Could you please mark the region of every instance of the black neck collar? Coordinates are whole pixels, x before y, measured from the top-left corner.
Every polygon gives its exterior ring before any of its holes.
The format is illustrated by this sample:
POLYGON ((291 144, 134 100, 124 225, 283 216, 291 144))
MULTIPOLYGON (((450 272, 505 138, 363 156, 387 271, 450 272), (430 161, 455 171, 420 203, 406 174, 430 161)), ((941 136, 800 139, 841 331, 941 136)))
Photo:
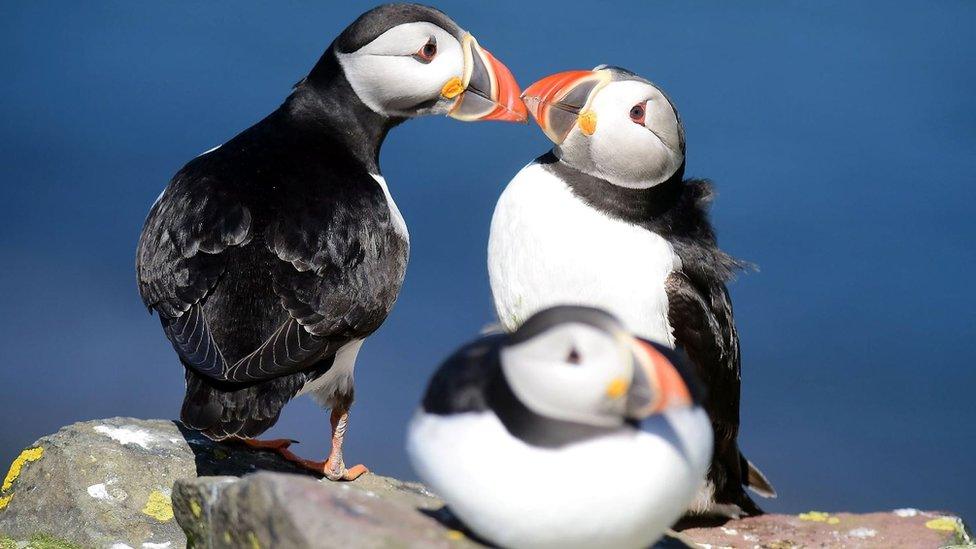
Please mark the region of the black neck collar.
POLYGON ((612 216, 635 224, 644 225, 650 220, 664 216, 667 212, 672 211, 681 199, 683 184, 684 162, 669 179, 657 185, 644 189, 633 189, 615 185, 605 180, 582 172, 566 164, 551 151, 541 157, 537 161, 567 184, 572 192, 592 207, 612 216))
POLYGON ((303 126, 315 133, 328 136, 342 145, 373 174, 380 174, 378 160, 381 146, 389 130, 406 119, 398 117, 390 117, 375 112, 362 101, 353 89, 339 63, 334 50, 334 46, 330 46, 306 78, 299 82, 280 110, 296 125, 303 126))

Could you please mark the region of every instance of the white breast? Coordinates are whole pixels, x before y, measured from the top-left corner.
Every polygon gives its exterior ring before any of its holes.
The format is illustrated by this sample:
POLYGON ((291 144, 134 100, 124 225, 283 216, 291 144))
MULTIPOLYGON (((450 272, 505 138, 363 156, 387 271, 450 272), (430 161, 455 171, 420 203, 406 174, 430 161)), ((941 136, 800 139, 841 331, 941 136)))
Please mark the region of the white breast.
POLYGON ((500 197, 492 219, 488 259, 489 274, 497 314, 504 327, 510 331, 535 312, 555 305, 574 304, 604 308, 621 318, 630 329, 642 337, 673 345, 673 338, 667 316, 667 297, 664 285, 667 276, 682 265, 669 243, 657 234, 623 221, 614 219, 591 207, 575 196, 565 183, 538 164, 532 163, 519 172, 500 197))
POLYGON ((384 177, 377 174, 369 174, 375 179, 382 189, 384 193, 390 211, 391 219, 394 224, 395 229, 400 236, 407 242, 409 242, 409 236, 406 224, 389 190, 384 177))
POLYGON ((706 414, 700 409, 674 410, 645 422, 647 431, 622 430, 618 433, 551 449, 531 446, 510 435, 493 413, 486 412, 441 416, 417 412, 408 429, 407 451, 416 472, 472 530, 503 547, 536 548, 647 547, 683 513, 701 483, 711 456, 711 428, 706 414))

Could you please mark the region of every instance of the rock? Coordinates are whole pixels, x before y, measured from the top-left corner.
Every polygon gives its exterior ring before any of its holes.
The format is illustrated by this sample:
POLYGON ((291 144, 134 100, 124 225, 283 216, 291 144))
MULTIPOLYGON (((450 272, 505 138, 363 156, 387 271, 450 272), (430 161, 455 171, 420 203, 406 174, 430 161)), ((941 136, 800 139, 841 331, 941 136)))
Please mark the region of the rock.
MULTIPOLYGON (((186 531, 192 546, 220 548, 245 547, 281 547, 314 548, 347 547, 367 548, 482 547, 443 507, 442 502, 420 485, 368 474, 354 483, 328 483, 288 474, 259 473, 240 479, 225 477, 178 481, 172 496, 177 518, 186 531)), ((688 528, 654 545, 658 548, 711 547, 758 547, 776 549, 811 547, 935 548, 973 543, 960 518, 947 514, 904 509, 891 512, 863 514, 810 512, 797 515, 770 515, 727 522, 720 526, 688 528)))
MULTIPOLYGON (((369 474, 350 484, 316 480, 272 452, 253 450, 242 445, 216 443, 171 421, 114 418, 73 424, 37 441, 15 460, 0 487, 0 549, 70 549, 89 547, 148 549, 179 549, 188 545, 195 547, 300 548, 481 547, 422 485, 369 474)), ((891 512, 863 514, 809 512, 798 515, 771 515, 728 522, 720 526, 687 528, 656 547, 708 546, 713 547, 940 547, 973 543, 961 520, 950 514, 903 509, 891 512)))
POLYGON ((173 483, 178 479, 209 475, 240 475, 257 470, 300 471, 271 452, 256 452, 241 446, 215 443, 170 421, 114 418, 73 424, 40 439, 16 458, 0 490, 0 549, 10 540, 33 541, 35 547, 58 547, 50 544, 59 541, 85 547, 131 547, 137 549, 177 549, 185 546, 185 536, 174 519, 170 498, 173 483))
POLYGON ((731 521, 716 527, 684 529, 681 533, 684 539, 713 547, 758 547, 776 549, 810 547, 865 548, 937 548, 951 546, 972 546, 973 540, 960 518, 950 514, 909 509, 862 514, 818 512, 814 511, 792 515, 767 515, 731 521))
POLYGON ((421 485, 370 474, 352 483, 336 483, 287 474, 261 472, 243 478, 211 477, 178 481, 173 492, 173 503, 177 518, 186 532, 191 547, 233 548, 239 547, 330 548, 459 548, 480 546, 461 532, 441 523, 447 518, 437 512, 443 505, 421 485))

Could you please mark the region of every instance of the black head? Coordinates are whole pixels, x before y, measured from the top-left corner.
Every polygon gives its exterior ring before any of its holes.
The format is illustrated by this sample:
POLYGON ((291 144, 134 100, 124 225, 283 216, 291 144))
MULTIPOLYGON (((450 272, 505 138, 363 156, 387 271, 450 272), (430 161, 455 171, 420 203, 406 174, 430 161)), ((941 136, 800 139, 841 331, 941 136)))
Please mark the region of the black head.
POLYGON ((446 114, 462 120, 484 120, 525 121, 527 114, 520 99, 518 85, 508 69, 478 44, 477 40, 441 11, 424 5, 399 3, 379 6, 362 14, 339 35, 303 83, 312 87, 327 88, 336 75, 336 65, 360 101, 374 112, 386 117, 406 118, 428 114, 446 114))

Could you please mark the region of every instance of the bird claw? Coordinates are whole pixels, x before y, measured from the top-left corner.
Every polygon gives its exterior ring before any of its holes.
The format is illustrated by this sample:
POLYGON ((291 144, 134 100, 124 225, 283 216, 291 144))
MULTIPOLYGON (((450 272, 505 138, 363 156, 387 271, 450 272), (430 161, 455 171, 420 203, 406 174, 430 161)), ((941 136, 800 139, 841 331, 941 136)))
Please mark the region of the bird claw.
POLYGON ((353 481, 369 471, 363 464, 358 464, 348 469, 343 466, 337 469, 326 467, 323 472, 325 477, 332 481, 353 481))
POLYGON ((289 460, 300 466, 317 474, 321 475, 331 481, 353 481, 369 471, 364 465, 359 464, 347 469, 341 461, 334 467, 330 460, 322 461, 317 461, 300 458, 289 452, 289 460))

